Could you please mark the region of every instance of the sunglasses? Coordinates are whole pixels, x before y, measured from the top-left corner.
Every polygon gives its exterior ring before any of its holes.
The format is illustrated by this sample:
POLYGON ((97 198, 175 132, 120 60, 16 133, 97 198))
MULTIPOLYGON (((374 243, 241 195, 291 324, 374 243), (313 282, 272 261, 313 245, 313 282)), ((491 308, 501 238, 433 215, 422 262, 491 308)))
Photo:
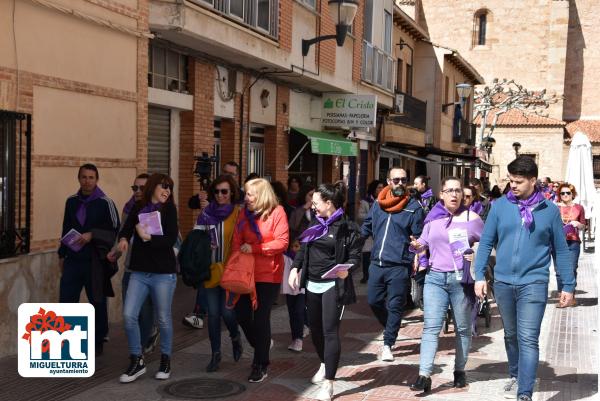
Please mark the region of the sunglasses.
POLYGON ((173 186, 171 184, 167 183, 162 183, 159 185, 163 188, 161 189, 168 189, 172 191, 173 190, 173 186))
POLYGON ((220 195, 218 194, 227 195, 229 193, 229 189, 214 189, 213 191, 214 195, 220 195))
POLYGON ((400 183, 406 184, 407 182, 407 177, 397 177, 393 178, 390 178, 390 181, 397 185, 400 183))
POLYGON ((560 192, 560 195, 570 195, 573 193, 569 192, 560 192))
POLYGON ((462 189, 458 188, 453 188, 455 189, 450 188, 450 189, 443 190, 442 193, 449 194, 454 194, 459 195, 463 193, 462 189))
POLYGON ((472 198, 472 195, 464 195, 464 198, 472 198))
POLYGON ((140 191, 144 191, 145 187, 144 185, 139 185, 141 186, 136 185, 132 185, 131 188, 133 192, 137 192, 138 190, 140 191))

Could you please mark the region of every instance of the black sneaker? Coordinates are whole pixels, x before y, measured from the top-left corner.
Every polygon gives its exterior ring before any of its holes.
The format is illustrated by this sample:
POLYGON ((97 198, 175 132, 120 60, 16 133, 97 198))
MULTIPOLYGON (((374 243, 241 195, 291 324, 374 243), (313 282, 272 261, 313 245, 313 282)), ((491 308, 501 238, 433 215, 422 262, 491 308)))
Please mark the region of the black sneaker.
POLYGON ((155 379, 161 380, 165 380, 169 378, 171 373, 170 364, 170 358, 167 354, 162 354, 161 356, 161 360, 158 372, 155 375, 155 379))
POLYGON ((268 377, 266 368, 262 368, 261 366, 257 365, 253 365, 251 373, 249 377, 248 376, 248 381, 252 383, 258 383, 263 381, 263 380, 268 377))
POLYGON ((144 360, 142 355, 130 355, 130 364, 128 368, 120 377, 119 381, 122 383, 127 383, 135 381, 137 378, 146 372, 146 368, 144 360))

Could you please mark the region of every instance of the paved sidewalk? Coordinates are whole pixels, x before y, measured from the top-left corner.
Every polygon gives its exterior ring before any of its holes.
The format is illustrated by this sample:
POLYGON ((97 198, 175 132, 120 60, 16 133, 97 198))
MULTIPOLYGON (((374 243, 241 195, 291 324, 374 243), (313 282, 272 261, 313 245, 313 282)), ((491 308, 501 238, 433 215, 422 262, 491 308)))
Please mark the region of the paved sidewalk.
MULTIPOLYGON (((272 314, 274 346, 268 380, 259 384, 249 384, 246 379, 250 369, 251 353, 248 344, 242 359, 237 363, 232 362, 230 341, 224 332, 223 341, 224 356, 219 373, 208 374, 203 371, 211 354, 206 329, 194 331, 180 327, 180 318, 176 313, 176 351, 173 357, 173 373, 170 380, 162 383, 152 378, 158 364, 157 351, 151 356, 148 372, 134 383, 122 385, 117 378, 127 365, 126 343, 121 328, 111 328, 111 336, 116 337, 106 346, 113 348, 98 361, 98 372, 93 379, 68 380, 24 379, 17 376, 15 358, 0 360, 0 400, 48 400, 52 399, 96 401, 116 400, 178 400, 195 398, 177 398, 169 395, 167 387, 185 379, 206 378, 226 379, 242 385, 246 389, 236 396, 223 398, 231 401, 254 400, 267 401, 310 400, 318 388, 308 382, 319 365, 309 337, 304 340, 304 352, 297 354, 286 350, 290 340, 287 312, 283 297, 272 314)), ((382 344, 382 329, 373 317, 366 301, 364 285, 357 284, 359 302, 346 310, 342 324, 342 357, 335 388, 335 399, 341 401, 375 400, 379 401, 428 399, 432 401, 469 400, 501 401, 505 399, 499 394, 508 373, 500 319, 495 308, 491 328, 485 329, 483 319, 479 319, 480 336, 474 338, 467 370, 469 385, 466 389, 452 389, 454 333, 441 337, 431 395, 424 397, 409 390, 408 385, 418 374, 419 343, 422 327, 420 311, 414 311, 406 317, 406 326, 401 329, 394 351, 397 360, 392 363, 379 362, 376 355, 382 344)), ((597 273, 593 265, 593 254, 582 253, 579 270, 577 299, 580 305, 575 308, 556 309, 556 280, 551 280, 550 298, 546 311, 540 343, 540 365, 534 401, 592 400, 597 398, 598 368, 598 304, 597 273)), ((191 394, 207 395, 210 390, 197 385, 191 394)), ((193 294, 185 288, 186 303, 193 294)))

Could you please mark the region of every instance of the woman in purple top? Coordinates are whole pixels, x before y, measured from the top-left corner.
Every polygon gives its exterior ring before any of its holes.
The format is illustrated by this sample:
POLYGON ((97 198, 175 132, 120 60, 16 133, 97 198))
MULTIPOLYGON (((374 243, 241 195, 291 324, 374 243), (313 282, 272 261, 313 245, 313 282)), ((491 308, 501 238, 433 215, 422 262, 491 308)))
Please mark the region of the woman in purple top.
POLYGON ((421 237, 417 241, 414 237, 410 247, 420 253, 429 248, 430 256, 430 267, 425 279, 424 292, 424 326, 421 343, 419 376, 416 382, 411 385, 411 390, 431 391, 431 374, 433 370, 433 364, 438 345, 438 339, 449 304, 451 304, 456 324, 456 344, 454 376, 454 387, 466 387, 465 367, 471 342, 471 314, 474 300, 472 278, 469 284, 463 284, 463 275, 471 274, 469 266, 473 255, 465 255, 465 251, 478 241, 483 229, 483 222, 478 215, 463 205, 463 188, 460 180, 455 177, 447 177, 442 182, 441 201, 437 203, 427 216, 421 237), (463 263, 466 259, 470 263, 463 263))

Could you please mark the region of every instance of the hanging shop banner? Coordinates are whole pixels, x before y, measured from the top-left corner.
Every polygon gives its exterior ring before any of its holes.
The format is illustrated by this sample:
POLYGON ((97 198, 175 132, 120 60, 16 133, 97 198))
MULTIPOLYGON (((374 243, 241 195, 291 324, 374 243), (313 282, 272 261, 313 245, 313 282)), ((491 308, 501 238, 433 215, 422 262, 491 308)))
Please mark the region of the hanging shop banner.
POLYGON ((322 114, 322 126, 327 127, 354 128, 358 128, 375 127, 376 123, 377 99, 376 95, 357 95, 347 94, 327 93, 322 96, 323 101, 322 114))

